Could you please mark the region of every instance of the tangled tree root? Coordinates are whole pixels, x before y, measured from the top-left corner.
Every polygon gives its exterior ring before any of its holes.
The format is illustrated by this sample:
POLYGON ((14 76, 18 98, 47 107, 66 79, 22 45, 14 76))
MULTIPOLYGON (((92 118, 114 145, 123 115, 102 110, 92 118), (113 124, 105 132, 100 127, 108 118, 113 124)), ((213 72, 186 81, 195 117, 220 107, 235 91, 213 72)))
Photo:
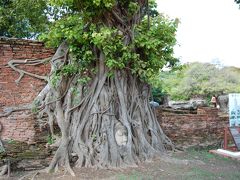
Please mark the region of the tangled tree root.
MULTIPOLYGON (((166 147, 174 148, 171 142, 163 132, 156 119, 156 117, 151 108, 149 103, 150 89, 148 85, 140 81, 137 77, 132 75, 127 70, 123 71, 115 71, 113 78, 108 76, 108 69, 105 67, 100 58, 100 62, 97 66, 98 70, 97 74, 93 76, 91 81, 86 84, 82 84, 77 80, 82 77, 80 74, 68 76, 62 76, 54 87, 49 83, 38 96, 35 101, 40 110, 38 116, 39 119, 44 116, 48 116, 49 124, 53 133, 53 122, 56 121, 61 131, 61 141, 49 167, 48 172, 56 171, 59 166, 64 166, 69 173, 74 176, 74 173, 70 165, 70 161, 73 153, 78 159, 74 165, 77 167, 99 167, 103 168, 116 167, 123 167, 136 165, 140 162, 151 159, 156 156, 163 155, 165 151, 166 147)), ((63 43, 59 48, 51 61, 52 67, 52 72, 67 64, 71 64, 71 59, 68 55, 67 43, 63 43)))
MULTIPOLYGON (((7 164, 5 164, 5 165, 1 167, 0 174, 0 176, 2 176, 8 173, 8 177, 10 177, 10 160, 7 160, 7 164)), ((1 140, 1 137, 0 140, 0 152, 5 152, 6 151, 3 144, 1 140)), ((0 133, 2 130, 2 125, 0 122, 0 133)))
POLYGON ((10 160, 7 160, 7 164, 6 164, 3 166, 2 167, 0 172, 0 176, 2 176, 6 174, 7 174, 8 177, 10 177, 10 171, 11 173, 10 164, 10 160))
MULTIPOLYGON (((165 156, 166 147, 173 149, 175 148, 169 139, 163 132, 156 119, 156 117, 149 104, 150 91, 150 87, 146 84, 140 81, 138 77, 133 75, 126 70, 119 71, 115 70, 113 78, 108 76, 108 70, 104 64, 104 57, 101 53, 97 66, 98 72, 92 76, 92 80, 85 84, 79 83, 78 80, 82 78, 82 74, 61 76, 54 87, 46 77, 33 74, 17 68, 18 64, 35 65, 43 63, 46 59, 42 60, 26 61, 13 60, 9 62, 9 66, 21 75, 16 81, 18 84, 24 74, 48 81, 48 83, 36 98, 34 103, 37 107, 37 117, 40 123, 47 119, 53 137, 54 135, 53 123, 56 122, 61 130, 61 136, 58 148, 48 168, 48 172, 52 172, 57 170, 59 166, 63 166, 73 177, 75 175, 70 165, 71 157, 77 157, 77 161, 73 165, 77 167, 98 167, 102 168, 134 166, 143 161, 150 160, 156 156, 165 156)), ((58 71, 62 66, 73 63, 68 55, 68 46, 64 41, 58 49, 56 53, 51 60, 51 68, 50 79, 52 79, 54 72, 58 71)), ((16 111, 23 109, 16 107, 0 115, 0 117, 6 116, 16 111)), ((5 166, 2 172, 6 173, 10 166, 5 166)), ((24 109, 31 109, 27 105, 24 109)))
POLYGON ((21 75, 19 77, 15 82, 18 84, 21 80, 25 74, 32 77, 43 80, 47 81, 47 76, 43 76, 28 72, 17 67, 17 66, 21 65, 30 66, 36 66, 38 65, 47 63, 52 58, 47 58, 43 59, 31 59, 19 60, 13 59, 8 62, 8 66, 21 75))

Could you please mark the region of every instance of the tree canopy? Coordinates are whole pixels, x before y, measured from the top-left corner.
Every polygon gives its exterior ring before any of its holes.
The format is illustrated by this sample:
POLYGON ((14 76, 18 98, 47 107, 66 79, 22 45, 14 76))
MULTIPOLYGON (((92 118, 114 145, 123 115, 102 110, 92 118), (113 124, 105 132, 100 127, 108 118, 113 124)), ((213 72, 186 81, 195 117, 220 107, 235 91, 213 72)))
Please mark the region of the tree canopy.
POLYGON ((184 65, 182 69, 176 71, 164 72, 161 73, 160 76, 162 88, 170 95, 172 99, 188 99, 195 96, 201 96, 205 97, 213 95, 218 95, 227 93, 231 93, 235 92, 236 93, 240 92, 240 87, 239 85, 240 81, 239 76, 240 78, 240 72, 238 68, 231 67, 227 67, 219 68, 215 66, 217 65, 206 63, 189 63, 191 64, 184 65))
POLYGON ((0 36, 12 37, 21 38, 31 38, 35 37, 40 33, 46 31, 49 22, 47 14, 48 14, 48 7, 45 0, 0 0, 0 36))
POLYGON ((234 1, 238 4, 240 4, 240 0, 236 0, 234 1))
POLYGON ((106 59, 106 64, 109 69, 122 69, 127 68, 139 75, 144 79, 149 78, 158 73, 161 68, 166 65, 172 66, 178 61, 173 56, 173 47, 176 43, 175 34, 178 21, 169 19, 161 15, 157 15, 153 8, 157 5, 152 1, 150 1, 151 15, 150 20, 142 13, 136 17, 136 13, 140 11, 146 11, 146 8, 140 9, 137 1, 117 1, 113 0, 99 1, 74 1, 51 1, 51 5, 60 8, 69 10, 64 17, 54 23, 50 29, 49 33, 41 36, 42 40, 47 41, 48 45, 53 46, 58 46, 64 40, 66 40, 70 48, 69 50, 79 62, 71 67, 63 68, 61 73, 69 73, 68 71, 73 71, 71 73, 75 73, 81 71, 94 71, 92 64, 94 64, 95 55, 92 46, 95 46, 103 51, 106 59), (117 12, 116 7, 120 6, 126 10, 123 12, 117 12), (118 21, 112 21, 115 17, 118 21), (122 18, 117 13, 121 13, 122 18), (131 31, 134 33, 129 33, 131 31))

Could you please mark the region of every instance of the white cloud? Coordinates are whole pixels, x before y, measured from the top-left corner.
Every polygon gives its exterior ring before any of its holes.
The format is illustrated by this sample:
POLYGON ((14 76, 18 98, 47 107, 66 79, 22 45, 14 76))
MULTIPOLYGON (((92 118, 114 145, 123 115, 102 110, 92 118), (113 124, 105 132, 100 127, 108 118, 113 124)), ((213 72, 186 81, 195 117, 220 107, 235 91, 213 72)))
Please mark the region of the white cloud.
POLYGON ((176 56, 181 57, 183 62, 199 61, 204 62, 209 62, 217 58, 222 61, 225 65, 240 66, 240 9, 238 9, 238 5, 234 3, 234 0, 180 0, 157 0, 158 6, 158 10, 168 15, 173 18, 178 17, 181 22, 178 29, 177 38, 178 42, 180 46, 175 48, 175 52, 176 56))

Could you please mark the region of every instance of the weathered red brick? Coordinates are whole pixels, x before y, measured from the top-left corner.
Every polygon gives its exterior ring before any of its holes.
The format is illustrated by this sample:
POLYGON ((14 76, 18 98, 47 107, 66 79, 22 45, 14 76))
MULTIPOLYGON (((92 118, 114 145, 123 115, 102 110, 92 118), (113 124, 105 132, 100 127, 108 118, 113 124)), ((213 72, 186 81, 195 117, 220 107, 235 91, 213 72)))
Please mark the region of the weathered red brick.
POLYGON ((164 112, 160 109, 156 110, 156 112, 159 123, 168 137, 177 145, 187 147, 187 146, 203 144, 209 142, 222 142, 224 135, 224 129, 228 124, 228 117, 219 117, 217 109, 209 108, 201 108, 197 110, 197 114, 177 114, 164 112))
MULTIPOLYGON (((4 107, 13 106, 18 106, 24 104, 31 103, 36 96, 38 94, 45 84, 45 82, 25 75, 22 79, 19 84, 16 84, 15 81, 19 77, 19 73, 15 72, 10 68, 6 66, 8 62, 12 59, 31 59, 36 58, 41 59, 53 56, 54 50, 45 48, 43 43, 36 41, 10 38, 2 38, 1 36, 0 41, 0 111, 1 113, 4 107)), ((1 139, 13 139, 17 140, 22 141, 34 142, 37 130, 35 130, 35 121, 33 117, 29 117, 29 112, 23 111, 21 112, 14 112, 9 116, 4 118, 0 118, 0 122, 3 126, 3 130, 1 133, 1 139)), ((27 71, 41 75, 46 75, 50 70, 50 65, 42 65, 40 66, 18 66, 27 71)))

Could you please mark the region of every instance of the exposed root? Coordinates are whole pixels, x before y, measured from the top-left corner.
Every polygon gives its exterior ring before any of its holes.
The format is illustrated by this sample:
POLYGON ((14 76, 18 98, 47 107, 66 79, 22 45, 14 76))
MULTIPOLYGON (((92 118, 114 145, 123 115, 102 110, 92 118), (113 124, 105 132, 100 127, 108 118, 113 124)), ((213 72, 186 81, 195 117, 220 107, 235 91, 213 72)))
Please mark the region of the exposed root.
MULTIPOLYGON (((86 84, 81 84, 78 80, 83 75, 79 74, 70 76, 62 76, 54 87, 49 83, 40 93, 35 100, 35 104, 37 109, 37 117, 40 122, 49 124, 51 135, 54 136, 54 131, 53 124, 57 123, 61 131, 61 137, 56 144, 58 148, 54 156, 48 169, 48 172, 56 172, 62 165, 72 176, 76 176, 70 165, 71 163, 72 153, 78 160, 73 164, 78 167, 94 167, 101 168, 118 167, 135 166, 143 161, 150 160, 157 156, 165 155, 166 148, 175 149, 170 140, 163 132, 157 121, 154 113, 149 104, 150 88, 147 84, 140 81, 138 77, 133 75, 126 70, 118 71, 116 70, 113 77, 108 77, 108 70, 104 64, 104 56, 100 54, 100 61, 97 65, 98 72, 92 76, 92 79, 86 84)), ((53 72, 59 70, 62 66, 73 63, 68 55, 68 48, 65 41, 59 48, 51 61, 52 68, 51 70, 50 79, 52 78, 53 72)), ((15 111, 31 109, 31 105, 20 108, 16 107, 5 110, 5 114, 0 114, 1 118, 9 115, 15 111)), ((16 68, 17 65, 23 63, 14 60, 8 65, 21 74, 17 82, 21 80, 23 74, 32 75, 16 68)))
POLYGON ((37 172, 32 176, 31 180, 34 180, 35 178, 39 173, 39 171, 37 172))
MULTIPOLYGON (((10 177, 10 160, 9 159, 4 161, 7 161, 7 165, 6 163, 1 169, 0 174, 0 176, 6 175, 4 174, 8 173, 8 177, 10 177)), ((0 140, 0 152, 5 152, 6 151, 3 144, 1 140, 1 137, 0 140)), ((0 133, 2 129, 2 124, 0 122, 0 133)))
POLYGON ((1 176, 5 175, 8 171, 8 165, 7 164, 5 165, 1 168, 0 176, 1 176))
MULTIPOLYGON (((141 81, 139 76, 133 74, 129 68, 118 70, 111 70, 114 76, 109 77, 110 70, 105 64, 106 59, 102 49, 92 44, 90 45, 94 56, 93 62, 89 62, 89 67, 93 68, 97 71, 92 72, 84 71, 86 72, 79 71, 75 74, 61 73, 62 67, 80 65, 82 60, 72 58, 69 54, 67 42, 63 42, 60 46, 50 62, 51 64, 51 71, 48 84, 36 99, 35 101, 38 107, 38 119, 42 119, 47 117, 51 132, 53 135, 53 124, 57 123, 61 131, 61 141, 47 171, 52 173, 62 166, 72 175, 75 175, 70 165, 72 163, 76 167, 90 167, 103 168, 118 167, 135 166, 143 161, 150 160, 157 156, 164 156, 167 148, 174 149, 174 146, 170 140, 163 132, 149 103, 149 99, 151 92, 149 85, 141 81), (58 72, 60 72, 54 86, 49 83, 58 72), (87 75, 91 80, 86 83, 81 83, 80 79, 87 75), (77 156, 76 162, 71 162, 72 155, 77 156)), ((123 11, 116 6, 111 12, 107 13, 112 18, 105 18, 104 23, 118 28, 124 35, 123 44, 127 46, 131 43, 134 38, 134 24, 138 24, 141 20, 142 11, 146 5, 147 1, 138 1, 140 7, 139 12, 130 19, 131 23, 130 25, 125 21, 123 11)))
MULTIPOLYGON (((78 158, 74 165, 78 167, 92 167, 103 168, 118 167, 135 166, 142 161, 149 160, 166 152, 166 148, 174 148, 170 140, 166 137, 158 123, 156 117, 149 104, 150 90, 148 85, 140 81, 137 77, 133 76, 127 71, 115 71, 114 77, 107 77, 108 71, 104 64, 100 62, 98 66, 98 72, 88 84, 83 85, 76 80, 82 77, 80 74, 76 76, 62 76, 53 88, 49 83, 36 99, 38 105, 41 109, 39 118, 47 116, 49 120, 49 125, 52 126, 54 121, 57 123, 61 131, 61 139, 57 150, 48 169, 48 173, 58 171, 58 167, 63 166, 73 176, 75 175, 70 165, 72 153, 78 158)), ((65 64, 71 63, 71 59, 68 56, 67 46, 63 43, 59 48, 55 56, 63 58, 55 59, 53 56, 54 62, 51 61, 53 71, 61 67, 65 64)))
MULTIPOLYGON (((155 115, 149 104, 149 99, 151 92, 149 85, 141 81, 139 76, 133 74, 129 68, 119 70, 115 69, 110 70, 115 76, 109 76, 110 71, 106 65, 106 59, 102 49, 92 44, 90 44, 94 57, 93 61, 89 62, 90 66, 97 71, 89 72, 78 67, 82 71, 67 72, 63 72, 63 67, 78 65, 84 60, 73 58, 69 54, 67 42, 63 42, 60 46, 51 60, 51 71, 49 77, 37 75, 18 68, 19 65, 37 65, 45 63, 49 58, 41 60, 12 60, 7 64, 20 75, 16 82, 18 84, 25 75, 44 80, 48 82, 46 86, 35 99, 34 103, 38 120, 42 125, 49 123, 51 135, 54 136, 54 130, 53 126, 55 122, 61 130, 61 136, 57 150, 48 168, 48 172, 54 172, 63 166, 72 176, 76 176, 70 164, 79 167, 91 167, 102 168, 136 166, 143 161, 150 160, 157 156, 164 156, 167 148, 175 149, 169 138, 164 134, 156 119, 155 115), (91 80, 84 83, 80 81, 86 74, 91 80), (72 154, 77 158, 76 162, 72 162, 72 154), (54 85, 50 82, 54 79, 54 85)), ((116 6, 111 12, 105 13, 112 18, 106 18, 102 22, 109 26, 115 27, 124 34, 123 40, 123 44, 127 46, 133 41, 135 25, 139 23, 144 13, 142 12, 148 1, 137 1, 141 7, 135 15, 128 22, 124 19, 126 16, 126 12, 116 6)), ((0 117, 6 116, 19 109, 15 108, 0 115, 0 117)), ((133 46, 132 51, 135 51, 133 46)))
POLYGON ((38 174, 39 176, 40 173, 44 173, 45 171, 45 169, 40 170, 34 171, 33 171, 29 173, 27 173, 27 174, 23 176, 18 179, 19 180, 29 179, 34 180, 38 174))
POLYGON ((23 105, 15 107, 5 107, 3 111, 5 113, 0 113, 0 119, 2 117, 6 117, 10 115, 14 112, 20 111, 29 110, 32 108, 32 105, 28 104, 24 105, 23 105))
POLYGON ((24 76, 25 74, 30 76, 36 78, 47 81, 47 76, 43 76, 28 72, 19 68, 17 68, 17 66, 22 65, 35 66, 40 64, 44 64, 51 60, 51 56, 50 58, 40 59, 32 59, 18 60, 14 60, 14 59, 9 61, 8 64, 9 67, 12 68, 12 69, 20 74, 19 78, 16 80, 14 81, 18 84, 24 76))
POLYGON ((6 164, 2 167, 0 172, 0 176, 2 176, 6 174, 7 174, 8 177, 10 177, 11 169, 10 164, 10 160, 7 160, 7 164, 6 164))
MULTIPOLYGON (((0 140, 0 152, 5 152, 5 149, 3 144, 1 140, 1 137, 0 140)), ((2 125, 0 121, 0 133, 2 130, 2 125)))

